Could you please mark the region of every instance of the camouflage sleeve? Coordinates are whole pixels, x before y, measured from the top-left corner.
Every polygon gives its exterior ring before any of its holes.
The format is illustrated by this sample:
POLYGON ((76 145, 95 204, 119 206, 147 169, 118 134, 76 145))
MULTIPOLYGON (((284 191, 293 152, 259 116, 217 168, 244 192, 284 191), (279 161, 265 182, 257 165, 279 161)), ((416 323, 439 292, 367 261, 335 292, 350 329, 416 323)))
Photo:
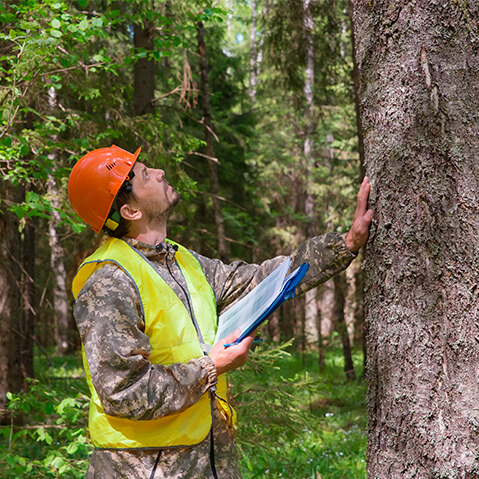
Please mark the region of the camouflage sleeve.
MULTIPOLYGON (((287 258, 287 256, 280 256, 267 260, 260 264, 249 264, 242 261, 236 261, 227 265, 219 260, 197 255, 209 282, 212 286, 220 313, 237 300, 250 291, 287 258)), ((324 235, 311 238, 304 242, 289 256, 292 260, 291 271, 297 268, 304 262, 310 263, 310 267, 305 277, 297 289, 297 293, 301 294, 327 280, 347 267, 356 256, 350 252, 345 243, 344 236, 336 233, 329 233, 324 235)))
POLYGON ((122 270, 114 265, 108 264, 93 273, 83 287, 77 299, 74 314, 86 355, 93 383, 106 413, 110 415, 139 420, 148 420, 180 412, 197 402, 202 395, 217 382, 216 370, 211 359, 207 356, 197 359, 193 359, 186 364, 175 364, 168 366, 153 364, 149 361, 150 353, 149 337, 144 332, 144 324, 136 291, 132 282, 122 270))

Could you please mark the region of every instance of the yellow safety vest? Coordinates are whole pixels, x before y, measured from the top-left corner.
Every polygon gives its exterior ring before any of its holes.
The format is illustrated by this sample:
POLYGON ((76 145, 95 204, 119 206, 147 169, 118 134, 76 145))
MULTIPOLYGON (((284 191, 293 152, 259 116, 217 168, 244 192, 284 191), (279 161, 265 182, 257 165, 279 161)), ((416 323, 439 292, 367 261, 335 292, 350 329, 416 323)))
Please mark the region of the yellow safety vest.
MULTIPOLYGON (((145 332, 149 337, 151 349, 150 361, 154 364, 170 365, 174 363, 186 363, 193 358, 198 358, 204 355, 199 336, 210 346, 213 342, 217 325, 216 303, 213 292, 197 259, 183 246, 179 245, 175 257, 186 282, 199 333, 196 329, 193 321, 182 302, 149 261, 140 253, 123 240, 111 238, 83 262, 74 278, 72 288, 75 299, 90 275, 105 263, 114 263, 121 267, 134 282, 138 292, 145 322, 145 332)), ((197 403, 182 412, 153 420, 133 420, 107 415, 104 411, 96 391, 93 386, 86 357, 83 350, 83 362, 91 395, 89 419, 90 436, 94 445, 100 448, 134 448, 187 446, 199 443, 207 436, 212 424, 211 401, 208 393, 204 394, 197 403)), ((223 374, 218 378, 217 391, 220 398, 227 398, 227 381, 223 374)))

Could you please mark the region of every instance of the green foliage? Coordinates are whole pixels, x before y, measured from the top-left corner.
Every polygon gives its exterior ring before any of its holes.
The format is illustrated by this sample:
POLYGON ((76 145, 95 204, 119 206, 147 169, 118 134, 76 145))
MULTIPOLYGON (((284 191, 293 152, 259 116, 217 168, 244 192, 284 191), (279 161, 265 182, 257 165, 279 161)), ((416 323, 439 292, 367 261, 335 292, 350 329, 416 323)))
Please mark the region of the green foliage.
POLYGON ((0 442, 4 444, 0 450, 0 469, 5 472, 5 478, 78 478, 84 477, 91 449, 87 439, 85 422, 86 418, 88 398, 82 393, 78 393, 73 396, 65 397, 49 385, 35 381, 30 381, 27 392, 18 394, 6 393, 9 400, 8 408, 12 415, 12 426, 0 428, 0 442), (20 426, 18 422, 23 422, 26 426, 20 426))
MULTIPOLYGON (((328 350, 325 369, 318 371, 317 354, 309 353, 303 358, 298 354, 287 354, 284 346, 263 346, 254 352, 246 366, 242 370, 233 372, 233 394, 237 403, 239 422, 238 437, 243 475, 245 479, 291 477, 302 479, 322 477, 330 479, 363 479, 365 475, 365 452, 366 446, 365 423, 365 385, 362 381, 348 382, 344 376, 341 350, 337 346, 328 350)), ((358 351, 354 356, 357 370, 361 365, 361 356, 358 351)))
POLYGON ((11 414, 12 421, 10 426, 0 427, 0 470, 4 473, 3 477, 10 479, 25 478, 60 478, 78 479, 84 477, 92 449, 87 437, 88 398, 86 394, 86 385, 79 355, 67 357, 50 357, 35 355, 35 369, 39 371, 39 380, 29 380, 27 392, 16 394, 8 393, 8 408, 11 414))
MULTIPOLYGON (((231 375, 233 400, 238 413, 238 442, 242 472, 245 479, 292 477, 317 479, 318 474, 327 479, 361 479, 365 477, 365 384, 360 380, 351 384, 344 379, 342 353, 337 345, 327 351, 325 369, 318 371, 317 354, 310 353, 303 357, 297 353, 289 353, 290 342, 282 345, 265 345, 256 348, 246 366, 231 375)), ((31 382, 26 393, 8 394, 14 426, 0 427, 0 469, 6 478, 80 478, 84 476, 92 449, 86 433, 87 409, 86 385, 79 356, 64 357, 37 358, 37 367, 41 372, 39 380, 31 382)), ((356 369, 360 369, 361 353, 354 354, 356 369)))

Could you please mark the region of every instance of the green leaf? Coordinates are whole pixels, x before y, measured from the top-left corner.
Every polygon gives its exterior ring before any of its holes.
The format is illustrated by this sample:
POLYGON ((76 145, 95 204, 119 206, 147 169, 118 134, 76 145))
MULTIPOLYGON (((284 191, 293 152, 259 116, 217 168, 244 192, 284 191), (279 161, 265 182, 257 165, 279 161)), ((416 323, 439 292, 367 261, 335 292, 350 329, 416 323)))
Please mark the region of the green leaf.
POLYGON ((31 151, 29 146, 27 145, 29 144, 23 143, 20 149, 20 154, 21 156, 25 156, 29 154, 31 151))
POLYGON ((46 442, 48 445, 52 444, 53 440, 52 436, 43 428, 38 428, 40 429, 37 429, 36 433, 38 437, 38 441, 46 442))
POLYGON ((40 200, 40 196, 38 193, 30 191, 29 190, 26 194, 26 201, 29 202, 38 202, 39 198, 40 200))
POLYGON ((89 24, 87 20, 85 19, 83 19, 79 24, 79 29, 83 31, 84 31, 88 28, 89 24))
POLYGON ((54 37, 55 38, 60 38, 62 36, 62 32, 58 30, 53 30, 50 32, 50 36, 54 37))
POLYGON ((54 405, 50 402, 48 402, 45 406, 45 413, 48 415, 52 414, 54 410, 54 405))
POLYGON ((61 27, 61 23, 58 19, 54 19, 51 23, 51 26, 55 29, 59 29, 61 27))
POLYGON ((71 442, 66 448, 67 453, 70 454, 74 454, 78 451, 79 445, 79 444, 75 442, 71 442))
POLYGON ((81 224, 77 223, 72 223, 72 230, 76 233, 78 234, 82 232, 85 228, 85 226, 81 224))

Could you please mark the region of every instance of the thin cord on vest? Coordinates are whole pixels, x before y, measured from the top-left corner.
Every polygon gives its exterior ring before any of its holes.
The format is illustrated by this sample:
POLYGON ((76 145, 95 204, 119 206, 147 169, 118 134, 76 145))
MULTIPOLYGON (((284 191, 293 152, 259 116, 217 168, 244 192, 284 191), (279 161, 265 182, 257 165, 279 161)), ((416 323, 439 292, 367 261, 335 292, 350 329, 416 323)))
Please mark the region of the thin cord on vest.
MULTIPOLYGON (((210 431, 210 465, 212 470, 213 478, 218 479, 215 463, 214 444, 213 429, 213 425, 210 431)), ((190 303, 188 294, 183 286, 177 279, 172 272, 168 263, 168 258, 165 262, 170 275, 173 279, 181 289, 186 298, 186 300, 190 309, 190 317, 193 312, 192 304, 190 303)), ((192 320, 196 330, 198 328, 192 318, 192 320)), ((201 332, 197 330, 197 332, 200 336, 201 332)), ((149 479, 153 479, 152 475, 149 479)), ((207 354, 204 350, 205 356, 207 354)), ((177 246, 175 249, 177 250, 177 246)))
POLYGON ((204 354, 205 355, 209 354, 205 350, 203 339, 201 333, 199 329, 199 325, 196 324, 193 318, 194 312, 193 307, 190 301, 189 295, 185 288, 178 280, 173 273, 168 262, 168 258, 166 258, 165 262, 169 273, 172 278, 176 283, 182 291, 185 297, 189 310, 188 312, 196 331, 204 354))
POLYGON ((152 471, 149 479, 153 479, 157 468, 162 451, 163 450, 159 450, 154 467, 152 471))
POLYGON ((230 418, 229 416, 230 427, 233 427, 233 417, 234 413, 232 408, 228 401, 217 394, 216 390, 213 390, 213 393, 216 398, 221 401, 227 405, 230 411, 230 418))
POLYGON ((218 479, 215 463, 214 445, 213 428, 212 426, 210 433, 210 463, 214 479, 218 479))

